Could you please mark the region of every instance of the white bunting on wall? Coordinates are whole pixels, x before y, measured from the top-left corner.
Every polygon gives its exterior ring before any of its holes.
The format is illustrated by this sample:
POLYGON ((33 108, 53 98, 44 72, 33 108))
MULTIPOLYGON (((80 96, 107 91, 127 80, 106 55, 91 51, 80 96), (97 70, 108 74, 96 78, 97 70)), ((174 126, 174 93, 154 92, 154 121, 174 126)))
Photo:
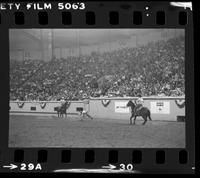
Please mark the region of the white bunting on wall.
POLYGON ((46 102, 41 102, 40 105, 41 108, 44 109, 46 105, 46 102))
POLYGON ((111 100, 109 100, 103 99, 105 100, 101 100, 102 103, 104 107, 107 107, 109 104, 111 100))
POLYGON ((24 102, 17 102, 19 108, 23 108, 24 104, 24 102))
POLYGON ((184 99, 182 100, 175 100, 176 105, 180 108, 184 108, 185 106, 185 100, 184 99))

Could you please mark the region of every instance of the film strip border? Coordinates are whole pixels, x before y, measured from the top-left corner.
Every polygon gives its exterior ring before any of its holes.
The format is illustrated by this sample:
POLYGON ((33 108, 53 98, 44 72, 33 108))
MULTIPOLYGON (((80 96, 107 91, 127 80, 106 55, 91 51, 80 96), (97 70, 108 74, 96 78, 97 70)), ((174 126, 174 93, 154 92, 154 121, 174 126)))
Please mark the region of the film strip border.
MULTIPOLYGON (((84 148, 81 150, 76 148, 72 149, 42 149, 35 149, 32 148, 28 149, 13 149, 7 150, 9 157, 10 161, 7 166, 11 166, 11 172, 19 172, 17 171, 27 172, 25 171, 32 172, 72 172, 73 170, 76 172, 80 172, 80 170, 87 170, 87 172, 96 172, 93 170, 109 170, 113 171, 120 170, 123 172, 140 173, 159 173, 171 170, 171 172, 178 173, 188 173, 188 165, 192 170, 196 169, 194 165, 190 165, 189 156, 188 152, 184 149, 177 149, 173 151, 169 149, 159 149, 155 150, 141 149, 104 149, 103 153, 101 149, 88 149, 84 148), (159 170, 159 172, 155 172, 155 170, 159 170), (108 165, 109 167, 105 167, 108 165)), ((4 159, 2 154, 1 156, 1 160, 5 165, 4 159)))
MULTIPOLYGON (((160 28, 189 28, 191 31, 192 21, 192 12, 190 8, 185 9, 182 7, 174 7, 168 2, 157 3, 145 2, 119 2, 115 3, 111 2, 88 2, 85 10, 62 10, 52 9, 51 11, 45 10, 40 11, 34 10, 27 11, 24 9, 17 11, 0 11, 0 28, 62 28, 118 28, 122 27, 141 28, 149 28, 153 27, 160 28)), ((129 164, 133 165, 133 170, 138 170, 138 173, 152 172, 153 173, 162 173, 171 171, 177 173, 186 173, 194 171, 195 167, 193 163, 194 159, 193 147, 191 145, 187 145, 187 149, 127 149, 123 148, 117 149, 109 149, 105 148, 99 149, 74 148, 67 149, 53 148, 34 148, 22 148, 16 149, 10 148, 6 149, 2 148, 0 151, 0 162, 7 166, 14 165, 19 167, 11 170, 14 172, 18 172, 24 163, 27 167, 23 171, 35 171, 38 172, 35 167, 40 162, 42 166, 42 172, 53 171, 67 167, 70 168, 100 169, 104 165, 110 164, 121 168, 119 164, 129 165, 129 164), (32 170, 28 170, 28 164, 34 164, 34 169, 31 165, 32 170)), ((50 2, 55 7, 57 3, 50 2)), ((189 128, 187 125, 187 130, 191 128, 191 124, 189 128)), ((0 168, 0 170, 5 171, 5 169, 0 168)), ((9 167, 7 171, 11 169, 9 167)))
MULTIPOLYGON (((142 25, 148 25, 148 27, 154 26, 161 27, 166 27, 170 28, 176 25, 176 28, 184 28, 184 26, 189 25, 192 21, 188 19, 192 16, 191 9, 192 8, 176 7, 172 5, 168 2, 155 4, 146 2, 133 2, 135 3, 127 2, 119 2, 115 3, 103 2, 88 2, 85 9, 81 10, 77 9, 61 10, 56 9, 58 8, 53 8, 50 10, 42 10, 26 9, 26 3, 20 3, 24 6, 19 10, 0 10, 0 25, 6 25, 18 27, 27 27, 31 28, 36 27, 45 28, 68 27, 74 26, 72 27, 84 26, 85 28, 90 27, 117 27, 121 26, 138 27, 142 25)), ((40 7, 44 7, 44 3, 36 3, 36 6, 40 7)), ((51 2, 52 7, 57 7, 59 3, 51 2)))
MULTIPOLYGON (((156 14, 154 23, 157 25, 165 25, 167 24, 166 19, 166 12, 164 11, 157 11, 156 14)), ((26 21, 29 20, 25 18, 24 12, 15 12, 14 15, 14 21, 15 25, 23 25, 28 22, 26 21)), ((62 25, 70 25, 74 23, 74 20, 71 12, 62 12, 61 18, 62 20, 62 25)), ((111 11, 110 13, 109 11, 109 24, 112 25, 119 25, 120 23, 119 19, 121 19, 121 16, 119 16, 119 12, 115 11, 111 11)), ((90 12, 85 12, 85 24, 88 25, 95 25, 96 23, 96 19, 95 12, 89 11, 90 12)), ((143 22, 143 12, 139 11, 134 11, 133 13, 133 17, 132 22, 133 20, 133 25, 141 25, 143 22)), ((38 12, 38 24, 41 25, 47 25, 49 21, 49 17, 47 12, 38 12)), ((187 25, 188 20, 187 19, 187 12, 183 11, 180 11, 178 14, 177 24, 182 26, 183 25, 187 25)), ((146 16, 148 17, 149 15, 147 12, 146 16)), ((148 6, 145 8, 148 9, 148 6)), ((0 23, 2 23, 1 20, 0 23)), ((1 16, 1 18, 0 21, 2 18, 1 16)))

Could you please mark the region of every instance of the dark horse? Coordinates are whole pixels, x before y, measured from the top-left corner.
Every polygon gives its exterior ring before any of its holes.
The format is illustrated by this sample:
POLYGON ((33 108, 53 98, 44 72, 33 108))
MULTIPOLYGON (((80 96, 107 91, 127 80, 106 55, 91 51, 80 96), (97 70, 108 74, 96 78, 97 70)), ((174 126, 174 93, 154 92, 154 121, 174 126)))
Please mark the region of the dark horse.
POLYGON ((69 102, 67 101, 61 106, 56 107, 56 112, 57 110, 58 117, 63 117, 64 115, 67 116, 67 115, 66 111, 69 106, 69 102))
POLYGON ((134 122, 133 124, 135 124, 136 118, 138 116, 142 116, 142 117, 144 120, 143 125, 147 122, 147 118, 152 121, 151 116, 150 110, 148 108, 144 107, 143 107, 138 111, 136 113, 136 104, 130 100, 129 101, 126 106, 129 107, 131 107, 131 114, 132 112, 130 119, 130 124, 132 124, 132 118, 134 117, 134 122))

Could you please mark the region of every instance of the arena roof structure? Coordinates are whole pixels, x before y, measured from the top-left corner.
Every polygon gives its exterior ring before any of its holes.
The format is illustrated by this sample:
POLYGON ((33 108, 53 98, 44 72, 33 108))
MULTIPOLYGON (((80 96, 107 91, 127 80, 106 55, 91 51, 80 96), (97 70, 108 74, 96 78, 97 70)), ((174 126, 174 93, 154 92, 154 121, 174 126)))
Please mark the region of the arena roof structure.
POLYGON ((177 36, 184 33, 184 30, 176 29, 132 29, 127 29, 10 29, 9 31, 10 53, 11 59, 32 59, 51 60, 55 58, 66 58, 69 56, 76 56, 89 55, 93 52, 101 53, 106 52, 112 51, 124 48, 132 48, 147 44, 148 43, 153 41, 164 40, 171 37, 177 36))
POLYGON ((140 36, 151 33, 156 33, 162 31, 162 29, 88 29, 52 29, 54 30, 46 29, 11 29, 10 32, 10 47, 11 49, 15 49, 19 48, 19 43, 27 45, 27 40, 37 42, 35 43, 41 42, 45 43, 49 43, 50 34, 52 31, 54 38, 54 47, 71 48, 76 48, 77 44, 81 46, 90 46, 96 44, 100 44, 104 43, 111 42, 122 39, 128 39, 132 36, 140 36))

